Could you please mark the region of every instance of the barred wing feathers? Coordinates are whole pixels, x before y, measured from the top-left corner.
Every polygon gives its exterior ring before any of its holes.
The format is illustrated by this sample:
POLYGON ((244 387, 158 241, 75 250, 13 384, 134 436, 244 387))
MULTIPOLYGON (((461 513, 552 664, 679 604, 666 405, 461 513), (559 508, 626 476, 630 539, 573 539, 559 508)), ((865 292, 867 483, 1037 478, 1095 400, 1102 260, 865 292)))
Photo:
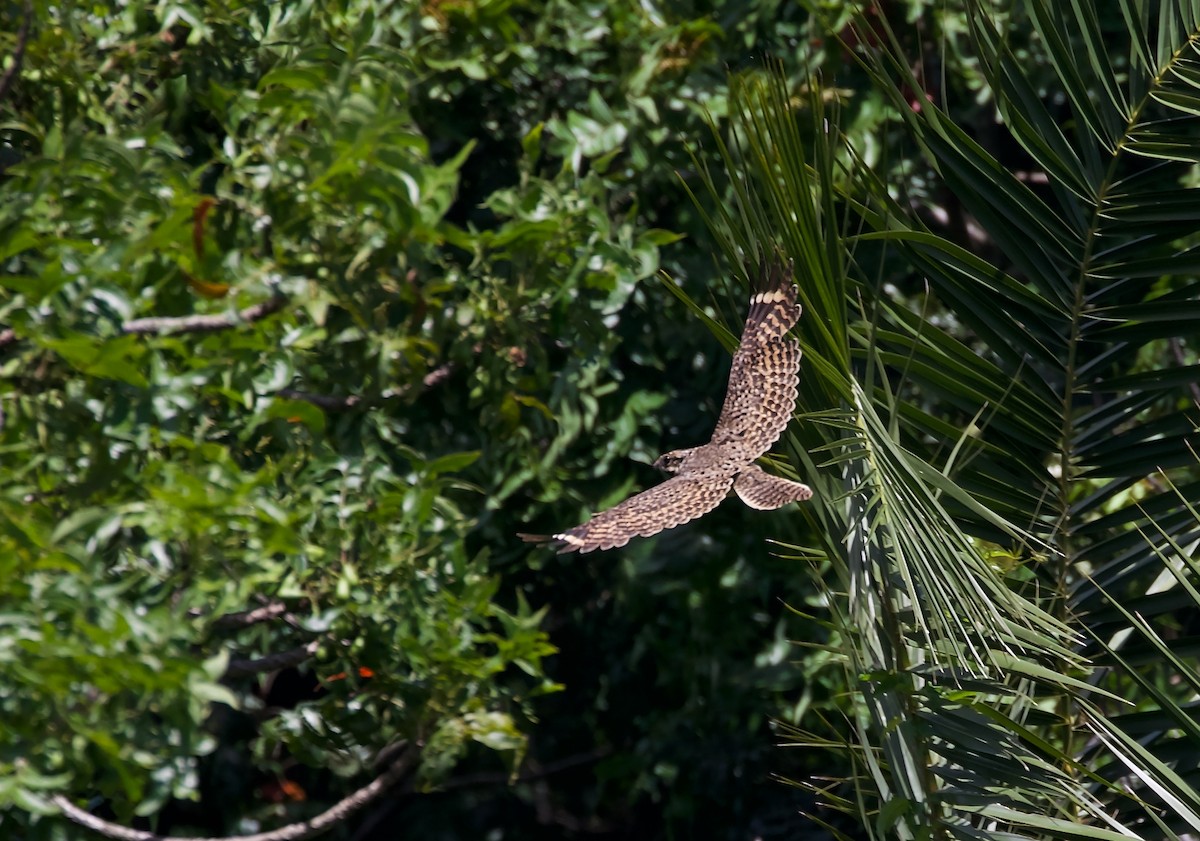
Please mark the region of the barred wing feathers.
POLYGON ((766 282, 752 297, 740 345, 733 359, 726 398, 711 442, 736 453, 738 459, 748 464, 767 452, 779 438, 790 421, 795 407, 801 351, 798 340, 787 337, 787 332, 797 322, 801 311, 790 265, 775 260, 766 271, 766 282))
POLYGON ((661 484, 633 496, 614 507, 595 516, 585 523, 561 533, 545 537, 520 534, 521 539, 532 542, 550 542, 556 544, 559 553, 578 551, 582 553, 625 546, 634 536, 647 537, 690 521, 714 509, 728 494, 733 483, 733 475, 727 472, 697 472, 674 477, 661 484))

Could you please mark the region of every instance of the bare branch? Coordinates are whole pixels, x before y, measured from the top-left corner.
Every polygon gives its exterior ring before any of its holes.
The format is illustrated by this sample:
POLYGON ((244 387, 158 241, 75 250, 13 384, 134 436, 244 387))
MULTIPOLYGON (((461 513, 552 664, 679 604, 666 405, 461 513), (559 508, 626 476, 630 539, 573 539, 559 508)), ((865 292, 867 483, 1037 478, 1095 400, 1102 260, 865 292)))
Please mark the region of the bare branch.
POLYGON ((304 646, 255 659, 234 659, 230 661, 223 677, 228 679, 266 672, 276 671, 286 668, 297 666, 315 655, 320 645, 320 640, 314 640, 304 646))
MULTIPOLYGON (((545 779, 558 773, 583 765, 591 764, 611 754, 611 748, 602 747, 533 768, 521 773, 515 779, 508 773, 483 773, 466 775, 450 779, 440 784, 436 791, 441 794, 458 789, 525 783, 533 783, 535 787, 543 785, 545 779)), ((553 823, 574 828, 580 831, 597 832, 607 829, 592 821, 581 821, 560 810, 544 813, 539 802, 539 819, 544 823, 553 823)), ((361 823, 351 841, 373 837, 375 828, 384 821, 397 804, 397 800, 393 799, 361 823)))
POLYGON ((122 332, 126 334, 149 335, 173 335, 189 333, 215 332, 233 328, 243 323, 251 323, 262 319, 280 310, 286 301, 283 295, 276 295, 264 301, 237 312, 217 315, 196 315, 180 317, 150 317, 132 320, 122 325, 122 332))
MULTIPOLYGON (((307 402, 324 411, 345 411, 357 408, 364 408, 377 405, 387 400, 404 397, 413 390, 409 385, 395 389, 391 389, 373 397, 366 397, 358 395, 338 396, 315 393, 291 389, 283 389, 275 393, 280 398, 307 402)), ((444 363, 431 371, 423 377, 422 386, 426 389, 434 388, 446 381, 456 368, 452 363, 444 363)))
POLYGON ((20 72, 31 27, 33 15, 32 0, 25 0, 23 7, 23 16, 21 25, 17 33, 15 47, 12 54, 12 64, 0 79, 0 104, 5 99, 11 86, 20 72))
POLYGON ((220 616, 213 620, 211 628, 219 630, 237 629, 272 620, 286 614, 288 610, 288 605, 281 601, 271 601, 261 607, 247 611, 231 613, 220 616))
POLYGON ((531 768, 517 775, 515 779, 510 774, 498 773, 481 773, 464 775, 447 780, 438 787, 438 791, 449 791, 457 789, 505 784, 529 782, 546 778, 575 767, 594 763, 610 755, 612 751, 610 747, 600 747, 595 749, 531 768))
MULTIPOLYGON (((377 778, 316 817, 263 833, 222 838, 194 839, 190 841, 297 841, 325 832, 374 800, 404 777, 415 762, 417 754, 416 750, 408 749, 377 778)), ((54 795, 51 800, 69 819, 109 838, 119 841, 171 841, 171 837, 133 829, 101 819, 76 806, 65 795, 54 795)))
POLYGON ((423 380, 423 385, 427 388, 432 388, 444 382, 453 372, 455 368, 454 363, 448 362, 443 364, 426 374, 423 380))
MULTIPOLYGON (((269 299, 236 312, 216 315, 197 315, 177 317, 148 317, 129 321, 122 325, 121 332, 127 335, 177 335, 181 334, 215 332, 234 328, 245 323, 253 323, 279 311, 287 301, 286 296, 274 295, 269 299)), ((0 330, 0 350, 21 340, 12 328, 0 330)))

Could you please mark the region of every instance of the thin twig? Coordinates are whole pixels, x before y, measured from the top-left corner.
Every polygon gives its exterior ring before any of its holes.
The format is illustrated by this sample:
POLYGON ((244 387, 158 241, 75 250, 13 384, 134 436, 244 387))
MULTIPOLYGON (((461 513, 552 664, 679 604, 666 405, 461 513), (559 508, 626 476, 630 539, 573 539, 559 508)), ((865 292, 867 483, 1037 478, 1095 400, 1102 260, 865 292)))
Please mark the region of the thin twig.
MULTIPOLYGON (((413 391, 409 385, 385 391, 375 396, 369 397, 358 395, 336 396, 291 389, 284 389, 274 392, 276 396, 285 399, 307 402, 324 411, 334 412, 375 406, 385 401, 403 397, 413 391)), ((424 376, 421 384, 424 389, 431 389, 445 382, 456 368, 453 364, 448 362, 438 366, 424 376)))
MULTIPOLYGON (((370 783, 343 799, 326 811, 310 820, 298 822, 267 832, 222 838, 192 839, 192 841, 297 841, 325 832, 374 800, 403 778, 415 762, 417 751, 411 749, 406 751, 380 775, 370 783)), ((76 806, 65 795, 54 795, 51 800, 69 819, 107 837, 121 841, 171 841, 171 837, 133 829, 101 819, 76 806)))
POLYGON ((23 16, 21 25, 17 33, 15 48, 12 55, 12 64, 0 79, 0 104, 5 99, 11 86, 15 80, 21 68, 33 18, 33 11, 32 0, 25 0, 23 7, 23 16))
POLYGON ((217 617, 211 624, 212 629, 226 630, 246 627, 263 622, 272 620, 287 613, 288 605, 281 601, 273 601, 252 610, 227 614, 217 617))
POLYGON ((439 366, 424 376, 423 381, 423 385, 427 388, 432 388, 442 383, 449 378, 456 368, 452 362, 448 362, 439 366))
POLYGON ((595 763, 612 753, 611 748, 602 747, 564 758, 521 773, 514 779, 511 775, 502 773, 482 773, 465 775, 450 779, 438 786, 437 791, 444 792, 459 789, 501 784, 529 782, 546 778, 575 767, 595 763))
MULTIPOLYGON (((434 793, 441 794, 458 789, 521 783, 541 784, 548 777, 575 767, 593 763, 611 754, 611 748, 603 747, 574 755, 521 773, 515 779, 508 773, 484 773, 465 775, 448 780, 437 787, 434 793)), ((364 820, 352 837, 352 841, 373 837, 375 828, 387 818, 400 801, 394 797, 373 814, 364 820)), ((575 828, 585 831, 600 831, 586 822, 576 820, 575 828)), ((564 825, 564 813, 553 814, 548 821, 564 825)))
POLYGON ((284 296, 276 295, 266 300, 237 312, 217 315, 196 315, 180 317, 150 317, 133 320, 125 323, 122 328, 123 334, 152 335, 174 335, 186 333, 214 332, 233 328, 243 323, 251 323, 262 319, 280 310, 286 301, 284 296))
POLYGON ((300 401, 309 403, 324 411, 344 411, 359 407, 367 401, 360 395, 337 396, 320 394, 289 389, 282 389, 275 394, 284 399, 300 401))

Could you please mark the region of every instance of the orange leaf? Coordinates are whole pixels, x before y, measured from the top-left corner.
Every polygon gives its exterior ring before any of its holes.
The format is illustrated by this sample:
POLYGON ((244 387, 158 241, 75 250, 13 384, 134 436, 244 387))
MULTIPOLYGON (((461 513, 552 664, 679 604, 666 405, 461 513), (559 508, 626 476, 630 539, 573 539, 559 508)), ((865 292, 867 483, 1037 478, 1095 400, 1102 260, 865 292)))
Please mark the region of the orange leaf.
POLYGON ((224 297, 229 293, 231 287, 227 284, 223 283, 215 283, 206 281, 196 278, 185 272, 183 272, 187 284, 195 291, 202 296, 211 299, 216 299, 224 297))

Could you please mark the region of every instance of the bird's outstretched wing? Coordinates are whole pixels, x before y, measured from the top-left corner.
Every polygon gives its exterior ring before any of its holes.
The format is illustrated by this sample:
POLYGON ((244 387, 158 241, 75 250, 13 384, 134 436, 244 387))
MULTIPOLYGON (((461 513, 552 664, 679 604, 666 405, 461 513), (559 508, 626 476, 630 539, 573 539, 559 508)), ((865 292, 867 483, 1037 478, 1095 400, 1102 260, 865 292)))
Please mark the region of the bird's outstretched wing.
POLYGON ((748 464, 767 452, 778 439, 789 422, 795 407, 801 351, 798 340, 787 338, 787 332, 798 320, 801 310, 790 264, 777 258, 766 265, 759 290, 753 294, 739 347, 733 359, 725 401, 711 440, 748 464))
POLYGON ((661 484, 633 496, 612 508, 594 516, 584 524, 552 536, 520 535, 522 539, 531 542, 550 542, 556 545, 559 553, 577 551, 584 553, 599 549, 609 549, 624 546, 634 536, 647 537, 690 521, 715 508, 728 495, 734 476, 726 472, 699 471, 674 477, 661 484))
POLYGON ((737 475, 734 484, 734 490, 742 501, 751 508, 763 510, 773 510, 792 502, 798 502, 810 499, 814 492, 807 485, 771 475, 766 473, 756 466, 752 465, 737 475))

